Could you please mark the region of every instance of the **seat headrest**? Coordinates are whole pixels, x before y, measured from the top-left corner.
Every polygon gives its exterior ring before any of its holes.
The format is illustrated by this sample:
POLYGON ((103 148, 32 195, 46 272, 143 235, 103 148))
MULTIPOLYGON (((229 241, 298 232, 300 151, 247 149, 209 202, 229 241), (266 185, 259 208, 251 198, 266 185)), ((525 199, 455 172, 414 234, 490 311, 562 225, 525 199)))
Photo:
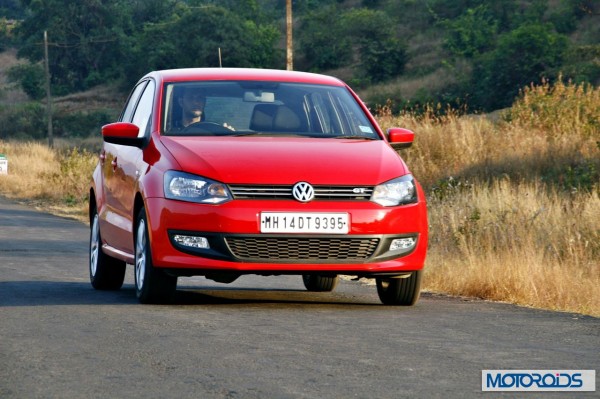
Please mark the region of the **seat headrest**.
POLYGON ((258 104, 254 107, 249 128, 256 131, 271 131, 273 128, 273 123, 275 116, 277 112, 278 105, 274 104, 258 104))
POLYGON ((276 131, 297 131, 300 129, 301 125, 300 119, 297 114, 288 107, 283 105, 278 108, 274 118, 273 125, 273 129, 276 131))

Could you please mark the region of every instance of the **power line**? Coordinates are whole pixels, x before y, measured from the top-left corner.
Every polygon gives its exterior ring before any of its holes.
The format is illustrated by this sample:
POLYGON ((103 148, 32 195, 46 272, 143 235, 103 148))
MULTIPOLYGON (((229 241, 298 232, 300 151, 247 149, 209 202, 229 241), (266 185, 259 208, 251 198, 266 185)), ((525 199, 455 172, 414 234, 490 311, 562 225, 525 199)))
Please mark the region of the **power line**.
MULTIPOLYGON (((89 40, 87 39, 83 39, 79 42, 74 42, 70 43, 66 42, 49 42, 46 44, 51 47, 66 48, 74 48, 81 47, 85 44, 105 43, 116 42, 120 39, 112 38, 98 38, 89 40)), ((35 42, 30 45, 46 45, 44 42, 35 42)))

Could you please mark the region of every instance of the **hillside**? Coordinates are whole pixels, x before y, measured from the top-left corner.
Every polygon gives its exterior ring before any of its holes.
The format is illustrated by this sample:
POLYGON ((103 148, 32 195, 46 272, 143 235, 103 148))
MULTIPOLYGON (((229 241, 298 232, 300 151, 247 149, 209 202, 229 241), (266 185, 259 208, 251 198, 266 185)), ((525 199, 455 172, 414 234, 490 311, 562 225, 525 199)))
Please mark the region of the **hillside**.
POLYGON ((16 56, 16 49, 9 49, 0 53, 0 106, 7 106, 25 102, 28 101, 28 97, 20 87, 10 83, 7 74, 9 69, 26 61, 24 60, 18 60, 16 56))
MULTIPOLYGON (((126 99, 127 94, 113 83, 97 86, 85 91, 53 97, 53 118, 54 134, 59 143, 63 141, 76 142, 87 147, 95 147, 98 143, 99 126, 114 121, 119 114, 126 99)), ((41 139, 45 137, 47 128, 45 117, 45 99, 38 101, 32 101, 22 89, 8 78, 7 71, 15 65, 23 65, 25 61, 16 57, 16 50, 10 49, 0 54, 0 139, 41 139)))
MULTIPOLYGON (((522 88, 532 83, 540 84, 544 78, 554 80, 561 76, 566 80, 600 85, 600 3, 592 0, 305 0, 294 2, 294 69, 332 74, 349 83, 374 108, 387 104, 396 113, 405 108, 420 109, 429 103, 447 104, 470 111, 490 111, 510 106, 522 88)), ((15 48, 23 66, 12 74, 32 100, 44 97, 41 66, 43 29, 47 29, 50 39, 49 53, 53 94, 59 96, 108 85, 119 90, 123 97, 135 81, 149 70, 193 66, 239 66, 285 69, 285 0, 152 0, 143 2, 108 0, 96 7, 64 0, 50 0, 43 2, 8 2, 0 10, 0 50, 15 48)), ((69 136, 90 129, 78 127, 74 120, 57 126, 57 133, 69 136)), ((101 122, 111 113, 112 105, 107 105, 108 111, 97 108, 95 118, 101 122)), ((33 126, 23 125, 20 135, 32 135, 33 126)), ((1 81, 0 92, 7 92, 6 81, 1 81)), ((5 72, 10 64, 3 62, 2 68, 5 72)))
POLYGON ((359 90, 361 97, 375 106, 390 103, 395 112, 408 107, 419 108, 428 103, 450 104, 455 107, 466 107, 472 111, 489 111, 510 106, 521 88, 531 83, 539 84, 544 77, 552 80, 561 75, 567 80, 600 85, 600 3, 592 1, 566 0, 533 1, 431 0, 421 2, 375 0, 371 1, 340 1, 334 6, 303 9, 298 25, 299 49, 299 68, 319 70, 340 77, 359 90), (364 57, 371 63, 372 52, 378 52, 382 57, 375 62, 389 63, 385 47, 374 44, 375 40, 386 40, 390 37, 380 33, 391 31, 404 49, 403 68, 397 73, 391 73, 379 80, 365 72, 364 57), (339 49, 345 42, 338 37, 343 33, 348 34, 353 52, 349 56, 339 49), (335 46, 331 45, 330 37, 339 39, 335 46), (305 57, 307 48, 312 48, 311 57, 305 57), (375 38, 368 41, 356 33, 375 38), (330 17, 334 12, 337 17, 332 21, 330 17), (327 68, 338 64, 343 60, 339 67, 327 68))

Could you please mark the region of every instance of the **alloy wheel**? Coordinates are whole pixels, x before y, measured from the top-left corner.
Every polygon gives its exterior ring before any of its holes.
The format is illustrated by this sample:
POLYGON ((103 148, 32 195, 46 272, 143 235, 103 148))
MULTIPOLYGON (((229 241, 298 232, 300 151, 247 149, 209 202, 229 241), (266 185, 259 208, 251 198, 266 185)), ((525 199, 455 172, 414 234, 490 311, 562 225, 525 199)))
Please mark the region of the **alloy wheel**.
POLYGON ((99 228, 98 215, 96 214, 93 221, 92 226, 90 244, 90 272, 91 276, 96 276, 97 269, 98 265, 98 258, 100 249, 99 236, 99 228))
POLYGON ((146 243, 145 222, 142 218, 139 223, 137 231, 136 243, 135 262, 135 269, 136 285, 139 292, 144 286, 144 280, 146 268, 146 243))

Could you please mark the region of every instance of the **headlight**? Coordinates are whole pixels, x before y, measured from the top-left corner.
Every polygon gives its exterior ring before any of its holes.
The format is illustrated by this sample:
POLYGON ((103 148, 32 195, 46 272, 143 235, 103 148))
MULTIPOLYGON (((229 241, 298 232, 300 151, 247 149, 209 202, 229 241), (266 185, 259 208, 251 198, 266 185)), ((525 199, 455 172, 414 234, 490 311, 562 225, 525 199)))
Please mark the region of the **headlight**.
POLYGON ((226 185, 222 183, 198 176, 186 173, 175 171, 167 171, 164 177, 164 185, 165 197, 169 199, 209 204, 218 204, 233 199, 226 185))
POLYGON ((401 177, 379 185, 375 187, 370 200, 383 206, 394 206, 408 204, 417 202, 417 192, 414 178, 410 175, 406 175, 401 177))

